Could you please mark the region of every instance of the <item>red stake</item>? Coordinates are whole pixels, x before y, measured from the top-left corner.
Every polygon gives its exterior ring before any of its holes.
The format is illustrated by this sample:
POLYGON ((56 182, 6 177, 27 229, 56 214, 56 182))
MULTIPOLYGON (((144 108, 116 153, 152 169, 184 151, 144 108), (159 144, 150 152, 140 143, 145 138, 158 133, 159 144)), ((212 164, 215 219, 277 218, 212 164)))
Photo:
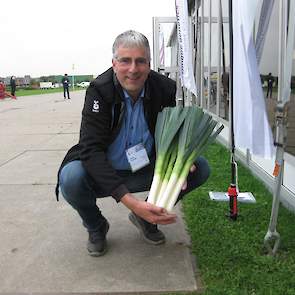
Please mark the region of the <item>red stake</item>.
POLYGON ((230 213, 229 217, 234 220, 237 220, 238 214, 237 198, 238 194, 237 192, 236 185, 235 184, 231 184, 229 188, 228 187, 229 203, 230 209, 230 213))

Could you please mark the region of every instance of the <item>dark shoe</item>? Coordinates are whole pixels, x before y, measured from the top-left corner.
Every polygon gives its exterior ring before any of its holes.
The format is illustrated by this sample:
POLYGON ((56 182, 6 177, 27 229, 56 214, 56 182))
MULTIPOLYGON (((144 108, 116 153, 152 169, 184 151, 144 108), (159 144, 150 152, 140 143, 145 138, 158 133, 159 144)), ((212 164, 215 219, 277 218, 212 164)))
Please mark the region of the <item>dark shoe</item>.
POLYGON ((129 215, 129 219, 139 230, 142 235, 144 240, 148 243, 150 244, 157 245, 165 243, 165 237, 162 231, 159 230, 157 226, 146 221, 135 214, 136 213, 131 212, 129 215))
POLYGON ((90 256, 92 256, 96 257, 101 256, 105 254, 107 250, 107 246, 106 235, 109 229, 109 224, 107 219, 99 231, 89 232, 89 238, 87 244, 87 249, 90 256))

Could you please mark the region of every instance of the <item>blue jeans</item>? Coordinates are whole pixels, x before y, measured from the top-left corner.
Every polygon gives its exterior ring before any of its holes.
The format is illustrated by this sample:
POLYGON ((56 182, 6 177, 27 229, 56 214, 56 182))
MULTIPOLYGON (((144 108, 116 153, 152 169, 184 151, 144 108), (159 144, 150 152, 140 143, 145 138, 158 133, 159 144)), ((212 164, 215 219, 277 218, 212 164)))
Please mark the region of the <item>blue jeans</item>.
MULTIPOLYGON (((84 225, 88 231, 95 231, 99 229, 105 219, 102 215, 100 210, 96 204, 96 198, 101 198, 109 196, 103 192, 98 192, 93 190, 93 181, 87 173, 82 165, 81 161, 77 160, 67 163, 62 169, 60 173, 60 190, 63 196, 66 200, 78 213, 82 219, 84 225)), ((134 173, 126 170, 117 170, 117 172, 124 180, 125 184, 131 193, 143 191, 148 191, 151 185, 154 171, 154 165, 151 164, 134 173)), ((183 198, 187 193, 202 185, 208 178, 210 174, 210 169, 207 160, 200 156, 196 161, 197 168, 195 172, 189 174, 187 180, 187 186, 186 190, 182 191, 179 196, 177 202, 183 198)))
POLYGON ((70 99, 69 92, 69 87, 64 87, 63 89, 64 93, 64 97, 66 100, 66 95, 67 93, 67 98, 70 99))

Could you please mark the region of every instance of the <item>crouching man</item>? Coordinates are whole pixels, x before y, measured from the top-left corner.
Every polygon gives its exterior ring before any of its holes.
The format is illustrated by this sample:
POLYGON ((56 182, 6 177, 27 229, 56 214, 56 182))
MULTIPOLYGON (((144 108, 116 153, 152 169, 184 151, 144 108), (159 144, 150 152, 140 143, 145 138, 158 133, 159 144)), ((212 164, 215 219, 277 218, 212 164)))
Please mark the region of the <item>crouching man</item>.
MULTIPOLYGON (((119 35, 114 41, 113 50, 112 67, 93 80, 87 90, 83 109, 79 143, 69 150, 62 163, 58 173, 57 196, 60 189, 64 198, 79 214, 85 227, 90 235, 87 244, 88 253, 92 256, 101 256, 107 251, 106 235, 109 230, 109 223, 96 204, 96 198, 110 196, 130 209, 129 219, 138 228, 146 242, 157 245, 165 242, 165 236, 158 228, 157 224, 170 224, 176 222, 176 215, 166 212, 166 210, 136 198, 132 193, 149 190, 154 172, 155 155, 154 134, 157 115, 164 107, 175 106, 176 82, 150 69, 150 49, 148 40, 143 34, 130 30, 119 35), (134 171, 134 166, 139 157, 135 152, 129 153, 137 146, 145 149, 147 156, 140 160, 141 169, 134 171)), ((188 177, 186 186, 180 195, 179 200, 187 193, 204 183, 209 175, 209 168, 206 160, 200 156, 188 177)))

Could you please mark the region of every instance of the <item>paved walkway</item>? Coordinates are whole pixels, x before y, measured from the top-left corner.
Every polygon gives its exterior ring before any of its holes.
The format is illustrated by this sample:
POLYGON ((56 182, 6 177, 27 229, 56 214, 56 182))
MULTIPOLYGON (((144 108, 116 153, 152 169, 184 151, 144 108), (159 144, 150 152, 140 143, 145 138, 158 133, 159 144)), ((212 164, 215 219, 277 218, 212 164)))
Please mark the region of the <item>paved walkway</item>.
POLYGON ((128 220, 128 210, 110 198, 99 200, 104 214, 109 220, 111 226, 108 236, 109 250, 105 256, 97 258, 90 257, 86 250, 87 235, 77 215, 63 199, 59 202, 55 201, 54 190, 57 169, 67 149, 77 142, 80 122, 80 115, 84 98, 84 90, 72 93, 72 100, 64 100, 61 94, 20 97, 16 100, 6 99, 0 102, 0 285, 0 293, 61 293, 132 294, 160 294, 168 292, 193 292, 199 289, 190 251, 190 242, 186 232, 179 208, 176 209, 180 218, 176 224, 162 227, 167 237, 167 244, 158 246, 147 245, 140 237, 136 229, 128 220))

